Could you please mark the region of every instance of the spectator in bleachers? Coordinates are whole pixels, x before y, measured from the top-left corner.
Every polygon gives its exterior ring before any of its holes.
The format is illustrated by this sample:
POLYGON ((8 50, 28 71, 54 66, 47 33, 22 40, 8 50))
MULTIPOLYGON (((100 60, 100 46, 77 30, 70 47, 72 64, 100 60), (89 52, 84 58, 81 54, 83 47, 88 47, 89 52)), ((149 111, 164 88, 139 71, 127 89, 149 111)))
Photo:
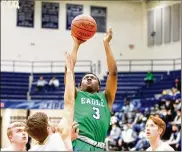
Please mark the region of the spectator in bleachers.
POLYGON ((133 104, 132 105, 132 101, 131 103, 129 98, 125 98, 124 101, 124 105, 121 110, 122 114, 122 122, 125 123, 125 121, 131 120, 134 119, 135 115, 135 111, 134 113, 135 109, 135 108, 133 104))
POLYGON ((45 91, 47 87, 46 87, 48 83, 46 82, 48 81, 44 80, 43 76, 40 76, 39 80, 37 82, 37 91, 45 91))
POLYGON ((180 138, 180 126, 176 126, 178 125, 176 123, 172 123, 172 133, 169 140, 165 143, 167 143, 171 146, 177 151, 180 151, 179 147, 181 147, 177 144, 179 144, 181 136, 180 138))
POLYGON ((147 87, 151 87, 152 85, 155 81, 155 79, 152 72, 150 71, 146 74, 148 75, 144 78, 145 84, 146 82, 147 87))
POLYGON ((176 99, 175 102, 177 104, 176 109, 180 109, 181 107, 181 99, 176 99))
POLYGON ((136 112, 135 118, 132 124, 132 126, 133 130, 137 132, 138 133, 143 129, 145 125, 146 117, 144 117, 144 116, 138 109, 136 112))
POLYGON ((176 88, 172 88, 172 91, 173 95, 172 93, 173 100, 175 100, 181 98, 181 94, 179 90, 176 88))
POLYGON ((137 142, 135 146, 135 148, 134 146, 131 150, 130 148, 130 151, 144 151, 150 146, 148 140, 146 139, 145 132, 145 128, 143 128, 140 133, 139 133, 137 142))
POLYGON ((59 86, 59 81, 54 75, 53 77, 49 82, 49 86, 50 90, 54 90, 53 91, 57 89, 59 86))
POLYGON ((118 142, 118 145, 122 147, 122 150, 128 151, 135 146, 136 140, 137 140, 137 136, 136 132, 132 129, 132 125, 131 122, 127 122, 123 127, 123 132, 122 130, 121 136, 118 142))
POLYGON ((175 81, 175 86, 178 90, 179 91, 181 92, 181 81, 178 77, 175 81))
POLYGON ((116 116, 112 116, 111 118, 111 122, 112 128, 110 132, 110 135, 105 139, 106 147, 106 151, 115 150, 119 150, 117 149, 111 148, 113 147, 117 147, 118 145, 118 140, 121 134, 121 130, 118 125, 118 121, 116 116))
POLYGON ((176 123, 174 124, 180 125, 181 123, 181 108, 177 109, 177 114, 173 121, 173 123, 176 123))

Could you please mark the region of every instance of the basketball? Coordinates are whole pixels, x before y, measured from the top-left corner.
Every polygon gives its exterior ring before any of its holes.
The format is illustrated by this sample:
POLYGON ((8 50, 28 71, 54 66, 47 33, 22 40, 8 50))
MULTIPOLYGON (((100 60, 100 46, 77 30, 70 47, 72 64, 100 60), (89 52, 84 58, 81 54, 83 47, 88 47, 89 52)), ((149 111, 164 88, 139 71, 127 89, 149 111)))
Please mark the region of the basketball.
POLYGON ((87 40, 93 37, 97 30, 97 26, 96 22, 91 16, 87 15, 84 15, 83 14, 76 16, 73 20, 71 26, 71 32, 73 36, 81 40, 87 40))

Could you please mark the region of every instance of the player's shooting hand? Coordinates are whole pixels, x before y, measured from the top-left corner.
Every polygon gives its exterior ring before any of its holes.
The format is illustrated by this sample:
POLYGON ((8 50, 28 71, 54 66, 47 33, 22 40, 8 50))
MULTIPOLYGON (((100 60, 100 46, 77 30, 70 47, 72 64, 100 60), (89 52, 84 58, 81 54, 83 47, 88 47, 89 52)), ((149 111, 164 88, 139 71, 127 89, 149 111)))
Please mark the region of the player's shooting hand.
POLYGON ((69 53, 65 52, 65 62, 68 73, 70 71, 73 71, 73 62, 71 57, 69 53))
POLYGON ((109 43, 112 38, 112 28, 109 28, 107 33, 105 33, 104 38, 104 42, 109 43))
POLYGON ((74 121, 72 126, 72 130, 71 139, 73 141, 77 139, 78 137, 79 131, 79 127, 78 129, 79 125, 76 121, 74 121))
POLYGON ((74 41, 75 45, 81 46, 80 45, 85 42, 86 42, 86 40, 82 40, 75 37, 76 36, 71 35, 74 41))

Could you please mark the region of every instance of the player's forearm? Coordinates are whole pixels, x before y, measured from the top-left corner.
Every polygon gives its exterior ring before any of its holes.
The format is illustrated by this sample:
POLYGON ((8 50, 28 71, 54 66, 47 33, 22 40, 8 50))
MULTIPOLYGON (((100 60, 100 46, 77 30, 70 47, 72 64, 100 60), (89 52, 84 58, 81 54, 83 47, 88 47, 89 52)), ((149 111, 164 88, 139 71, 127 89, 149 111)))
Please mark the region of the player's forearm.
POLYGON ((67 150, 69 151, 73 151, 72 147, 72 143, 70 138, 68 138, 64 140, 63 141, 67 150))
POLYGON ((74 44, 73 51, 72 49, 71 55, 73 62, 73 66, 75 66, 77 59, 77 53, 79 48, 79 44, 74 44))
POLYGON ((111 50, 110 45, 108 42, 104 42, 104 46, 106 55, 107 63, 109 74, 113 74, 116 75, 117 73, 117 67, 116 62, 113 55, 111 50))
POLYGON ((75 96, 75 88, 73 75, 73 71, 70 71, 68 68, 66 74, 66 79, 65 92, 64 96, 65 100, 65 104, 73 104, 75 98, 74 94, 75 96))

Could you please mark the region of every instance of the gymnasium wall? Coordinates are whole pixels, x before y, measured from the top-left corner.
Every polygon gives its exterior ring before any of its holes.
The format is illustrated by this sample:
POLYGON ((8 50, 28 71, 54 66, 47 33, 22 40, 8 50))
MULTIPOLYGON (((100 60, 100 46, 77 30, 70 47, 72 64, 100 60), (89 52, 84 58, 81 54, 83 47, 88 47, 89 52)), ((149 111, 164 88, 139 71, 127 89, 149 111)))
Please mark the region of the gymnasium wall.
MULTIPOLYGON (((113 30, 113 38, 111 43, 111 47, 114 55, 116 59, 133 59, 172 58, 176 58, 181 56, 180 50, 181 50, 180 42, 172 42, 165 45, 163 44, 159 46, 149 47, 147 45, 147 10, 153 9, 160 4, 151 2, 147 3, 143 2, 136 2, 114 1, 84 1, 84 3, 80 1, 60 1, 59 22, 59 29, 57 30, 41 29, 41 2, 36 0, 35 9, 35 23, 34 28, 28 28, 16 27, 16 9, 7 7, 4 4, 1 10, 1 30, 2 34, 1 47, 1 53, 2 59, 31 60, 29 61, 44 60, 64 60, 64 52, 73 50, 72 49, 73 42, 69 32, 71 31, 65 30, 66 20, 66 12, 65 8, 67 3, 82 4, 84 5, 84 14, 90 14, 90 6, 103 6, 107 7, 107 27, 112 26, 113 30), (129 44, 134 44, 134 48, 129 50, 129 44)), ((104 34, 102 33, 97 33, 93 38, 81 46, 79 52, 78 56, 78 60, 92 60, 95 64, 100 59, 102 68, 101 74, 104 74, 107 69, 104 50, 102 41, 104 34)), ((167 6, 173 4, 168 2, 167 6)))
MULTIPOLYGON (((179 40, 175 41, 172 40, 173 32, 173 22, 174 18, 175 20, 177 19, 175 15, 173 17, 174 11, 173 5, 178 4, 181 2, 179 1, 151 1, 145 4, 145 9, 144 26, 145 38, 145 44, 147 44, 147 12, 150 11, 154 11, 154 31, 156 31, 156 22, 158 19, 158 17, 157 10, 162 8, 162 15, 163 19, 162 24, 162 44, 158 44, 153 46, 147 47, 149 46, 145 45, 147 51, 145 52, 149 55, 145 57, 150 58, 165 58, 180 58, 181 56, 181 34, 179 34, 179 40), (170 6, 171 8, 171 15, 170 13, 171 19, 171 29, 170 34, 171 38, 170 42, 166 43, 164 43, 165 31, 165 27, 164 27, 166 23, 164 20, 164 14, 165 16, 164 8, 168 7, 166 6, 170 6)), ((179 20, 180 25, 178 25, 179 27, 179 31, 177 32, 181 33, 181 20, 179 20)), ((181 19, 181 13, 180 11, 180 15, 179 19, 181 19)), ((176 14, 176 11, 175 12, 176 14)))
MULTIPOLYGON (((70 31, 65 30, 66 12, 65 8, 67 3, 84 4, 84 14, 90 14, 90 6, 106 6, 108 14, 107 15, 107 23, 108 27, 112 26, 114 34, 111 44, 112 50, 113 48, 113 53, 116 59, 125 58, 136 58, 131 54, 134 52, 139 52, 135 54, 141 58, 143 57, 138 54, 142 54, 143 50, 142 31, 142 7, 140 3, 124 2, 114 1, 116 2, 106 1, 108 2, 100 1, 96 2, 92 1, 84 1, 84 3, 80 1, 69 2, 65 1, 60 1, 59 24, 59 30, 41 29, 41 2, 36 0, 35 9, 35 24, 34 28, 28 28, 16 27, 16 9, 4 6, 1 10, 2 19, 1 17, 2 25, 1 24, 2 31, 2 40, 1 51, 2 59, 32 60, 64 60, 64 51, 71 51, 73 43, 72 39, 70 35, 70 31), (127 46, 132 43, 136 45, 135 49, 131 52, 127 46), (120 56, 121 53, 124 56, 120 56)), ((93 38, 81 46, 78 56, 78 60, 87 60, 92 59, 95 63, 98 60, 105 60, 105 56, 103 44, 103 33, 97 33, 93 38)))

